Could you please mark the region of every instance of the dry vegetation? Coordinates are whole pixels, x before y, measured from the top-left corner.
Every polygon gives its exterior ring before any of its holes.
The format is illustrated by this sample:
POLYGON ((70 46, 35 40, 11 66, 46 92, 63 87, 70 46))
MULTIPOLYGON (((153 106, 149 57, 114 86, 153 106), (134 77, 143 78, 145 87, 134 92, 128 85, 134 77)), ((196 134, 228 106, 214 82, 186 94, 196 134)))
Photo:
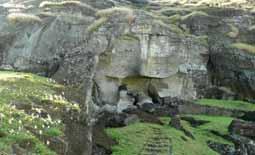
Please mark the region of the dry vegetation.
POLYGON ((128 24, 132 24, 132 21, 133 23, 135 17, 132 9, 125 7, 112 7, 114 8, 110 8, 97 11, 96 16, 100 18, 98 19, 90 25, 87 29, 88 32, 93 32, 97 30, 109 20, 111 16, 118 13, 119 14, 123 15, 124 20, 126 20, 128 24))
POLYGON ((246 51, 247 52, 254 54, 255 54, 255 46, 253 45, 248 44, 244 43, 233 43, 235 44, 231 44, 231 47, 246 51))
POLYGON ((96 15, 101 17, 105 17, 109 16, 108 17, 114 14, 115 13, 121 13, 129 15, 133 15, 133 10, 129 8, 125 7, 115 7, 111 8, 102 10, 99 10, 96 14, 96 15))
POLYGON ((20 13, 12 13, 8 15, 7 18, 9 22, 14 23, 36 23, 36 22, 38 23, 39 22, 40 24, 41 20, 38 16, 30 14, 20 13))
POLYGON ((94 22, 90 25, 89 26, 87 29, 88 32, 93 32, 97 30, 99 29, 97 28, 99 28, 108 21, 108 18, 106 17, 102 17, 100 18, 94 22))
POLYGON ((98 10, 89 5, 81 2, 79 1, 70 1, 54 2, 48 1, 44 1, 40 3, 39 8, 43 8, 58 7, 64 7, 71 6, 75 6, 89 10, 93 12, 95 12, 98 10))
POLYGON ((50 7, 65 6, 73 5, 85 8, 96 11, 96 9, 87 4, 83 3, 79 1, 68 1, 56 2, 46 1, 42 1, 44 2, 40 3, 39 7, 41 8, 50 7))

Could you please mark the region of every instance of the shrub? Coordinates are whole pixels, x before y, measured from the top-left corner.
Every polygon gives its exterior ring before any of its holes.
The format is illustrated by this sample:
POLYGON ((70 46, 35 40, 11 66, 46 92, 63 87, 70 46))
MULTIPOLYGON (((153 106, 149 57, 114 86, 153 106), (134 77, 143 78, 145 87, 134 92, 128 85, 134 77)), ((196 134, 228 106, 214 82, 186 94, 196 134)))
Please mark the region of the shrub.
POLYGON ((62 136, 63 134, 64 133, 57 128, 50 128, 46 130, 44 134, 48 136, 53 137, 62 136))

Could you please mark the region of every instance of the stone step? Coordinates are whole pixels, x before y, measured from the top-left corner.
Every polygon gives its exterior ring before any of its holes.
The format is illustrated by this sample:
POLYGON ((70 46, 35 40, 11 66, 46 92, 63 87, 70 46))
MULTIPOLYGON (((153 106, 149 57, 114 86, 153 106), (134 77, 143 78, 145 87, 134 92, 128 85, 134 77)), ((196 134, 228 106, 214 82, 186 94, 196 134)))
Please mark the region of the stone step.
POLYGON ((149 143, 145 144, 146 146, 153 147, 166 147, 170 145, 167 143, 163 144, 151 143, 147 144, 149 143))
POLYGON ((169 150, 165 152, 145 152, 145 151, 140 153, 140 155, 171 155, 170 150, 169 150))
POLYGON ((160 155, 158 153, 154 152, 144 152, 139 155, 160 155))
POLYGON ((170 153, 166 151, 167 152, 143 152, 139 155, 169 155, 170 153))
POLYGON ((167 147, 162 148, 154 147, 144 147, 143 151, 144 149, 144 151, 155 152, 155 151, 160 152, 168 151, 170 149, 167 147))
POLYGON ((150 137, 150 140, 157 141, 169 141, 169 138, 167 137, 150 137))
POLYGON ((143 148, 140 153, 139 155, 171 155, 171 142, 169 138, 165 135, 164 136, 164 132, 159 128, 154 127, 150 129, 152 129, 152 133, 151 134, 145 143, 144 142, 143 148))

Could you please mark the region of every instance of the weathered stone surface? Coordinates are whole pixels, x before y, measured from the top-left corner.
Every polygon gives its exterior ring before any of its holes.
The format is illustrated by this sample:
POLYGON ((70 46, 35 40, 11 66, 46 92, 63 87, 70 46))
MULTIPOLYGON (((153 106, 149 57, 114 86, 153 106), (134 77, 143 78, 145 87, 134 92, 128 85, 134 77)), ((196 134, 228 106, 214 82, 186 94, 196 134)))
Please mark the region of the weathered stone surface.
POLYGON ((241 117, 239 118, 246 121, 250 121, 255 122, 255 112, 247 112, 241 117))
POLYGON ((170 126, 179 130, 182 129, 181 123, 181 119, 179 115, 174 115, 176 116, 172 117, 170 122, 169 123, 170 126))
POLYGON ((235 155, 235 151, 236 151, 234 147, 234 146, 229 145, 227 144, 223 144, 211 141, 208 141, 207 143, 210 148, 217 152, 221 155, 235 155))
POLYGON ((238 98, 246 99, 247 98, 254 98, 254 59, 254 54, 246 50, 232 47, 232 43, 238 43, 243 42, 249 44, 254 44, 254 38, 246 34, 253 34, 248 30, 251 25, 251 21, 254 17, 248 14, 236 14, 231 16, 231 18, 229 21, 225 21, 216 29, 212 29, 209 33, 209 38, 210 59, 208 64, 209 70, 211 73, 211 80, 213 85, 218 86, 224 86, 230 88, 234 93, 238 94, 238 98), (227 25, 230 25, 231 29, 229 29, 227 25), (230 32, 231 32, 236 35, 231 35, 230 32), (215 32, 219 32, 216 34, 215 32))
POLYGON ((120 113, 124 111, 125 109, 134 108, 132 107, 136 108, 134 105, 134 100, 135 102, 134 98, 133 98, 127 94, 127 90, 120 90, 119 95, 119 100, 117 104, 117 112, 120 113))
MULTIPOLYGON (((181 32, 175 32, 173 27, 168 27, 153 17, 141 11, 133 11, 134 20, 130 23, 123 18, 121 14, 113 15, 98 31, 90 34, 86 31, 86 27, 92 24, 95 17, 93 11, 86 12, 86 8, 80 8, 74 5, 75 13, 71 17, 66 14, 70 11, 66 8, 62 8, 57 10, 52 9, 53 15, 41 18, 43 24, 36 24, 30 25, 26 24, 21 26, 22 31, 16 29, 15 25, 13 26, 3 17, 3 22, 8 26, 2 26, 1 32, 10 32, 9 37, 13 35, 10 40, 12 46, 4 45, 3 59, 1 64, 6 65, 10 65, 18 70, 35 72, 47 76, 51 76, 60 81, 70 84, 79 84, 89 76, 91 65, 88 61, 97 61, 96 57, 100 54, 98 67, 95 80, 98 85, 102 102, 113 104, 117 102, 116 93, 116 89, 120 83, 109 78, 109 77, 122 79, 132 76, 141 76, 151 78, 160 78, 160 81, 167 87, 158 87, 157 90, 160 94, 176 97, 189 98, 197 98, 196 87, 202 83, 195 80, 199 77, 206 80, 206 75, 207 71, 206 66, 208 58, 208 50, 207 46, 199 42, 198 38, 190 36, 186 36, 181 32), (111 89, 107 86, 111 85, 111 89), (15 31, 19 34, 16 35, 15 31), (115 29, 109 28, 114 27, 115 29)), ((116 5, 113 2, 107 1, 101 2, 83 1, 95 7, 99 8, 116 5)))
POLYGON ((184 120, 190 123, 192 127, 197 127, 201 125, 203 125, 209 123, 209 121, 202 120, 198 120, 192 117, 187 116, 183 116, 182 115, 181 120, 184 120))
POLYGON ((202 105, 191 103, 185 103, 178 106, 178 112, 182 114, 199 114, 217 116, 223 116, 236 117, 240 117, 244 115, 246 113, 243 111, 239 110, 235 110, 227 109, 216 107, 202 105))
POLYGON ((248 138, 237 135, 232 135, 232 138, 235 144, 235 148, 236 150, 235 155, 253 155, 255 152, 255 142, 252 140, 248 138))
POLYGON ((253 122, 248 122, 240 120, 233 120, 229 127, 229 131, 234 134, 237 134, 242 136, 252 138, 250 139, 255 139, 255 123, 253 122))
POLYGON ((231 138, 235 145, 236 152, 234 153, 237 155, 253 155, 255 152, 255 144, 254 140, 255 136, 255 132, 254 128, 255 126, 254 122, 248 122, 240 120, 233 120, 229 127, 229 131, 231 134, 231 138))
MULTIPOLYGON (((70 154, 91 153, 90 145, 91 137, 90 128, 86 128, 91 122, 91 112, 114 111, 122 111, 134 103, 142 104, 147 103, 154 106, 152 102, 164 105, 153 108, 154 114, 173 115, 181 111, 185 113, 236 116, 242 112, 227 111, 206 107, 200 107, 192 105, 183 105, 178 110, 171 99, 175 97, 189 100, 203 97, 251 99, 255 97, 255 72, 254 67, 255 55, 244 50, 231 47, 231 43, 242 42, 254 44, 254 29, 251 29, 254 24, 254 16, 250 13, 234 9, 200 8, 195 14, 192 9, 185 8, 177 9, 170 8, 162 13, 163 17, 154 16, 142 9, 131 10, 133 9, 113 8, 101 16, 99 10, 117 6, 138 4, 141 6, 146 5, 160 13, 162 3, 151 0, 84 0, 70 4, 64 4, 58 7, 51 6, 43 7, 41 1, 29 1, 25 4, 21 1, 0 0, 0 69, 33 72, 44 76, 48 76, 75 88, 79 89, 83 96, 79 101, 85 116, 81 116, 81 122, 71 122, 78 128, 70 127, 67 132, 77 132, 70 133, 71 141, 78 139, 70 148, 70 154), (128 92, 119 96, 119 85, 127 84, 128 91, 136 91, 138 95, 129 97, 128 92), (180 15, 180 19, 173 22, 169 17, 173 15, 180 15), (17 18, 10 18, 13 12, 17 13, 17 18), (88 137, 83 138, 76 136, 80 133, 88 137), (88 145, 81 148, 80 143, 88 145), (150 97, 152 101, 147 100, 150 97), (145 100, 141 99, 146 96, 145 100), (237 30, 233 33, 228 33, 237 30)), ((173 6, 180 3, 176 1, 166 6, 173 6)))

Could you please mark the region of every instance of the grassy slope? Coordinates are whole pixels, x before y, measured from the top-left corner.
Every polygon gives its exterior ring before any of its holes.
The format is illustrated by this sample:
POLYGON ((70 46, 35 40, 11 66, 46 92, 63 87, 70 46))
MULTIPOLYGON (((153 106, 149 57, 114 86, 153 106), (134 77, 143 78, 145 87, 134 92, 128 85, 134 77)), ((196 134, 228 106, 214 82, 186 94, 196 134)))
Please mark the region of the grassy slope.
POLYGON ((48 155, 54 154, 56 153, 48 148, 47 144, 48 138, 56 136, 62 137, 63 133, 63 128, 64 126, 59 115, 63 109, 67 108, 78 109, 78 107, 68 102, 60 93, 64 88, 62 85, 57 84, 52 80, 30 74, 1 71, 0 74, 0 123, 1 126, 0 131, 0 150, 3 152, 10 153, 12 145, 18 145, 33 153, 48 155), (47 117, 43 118, 40 115, 41 111, 47 111, 48 113, 47 117), (51 115, 55 113, 57 115, 51 115), (46 139, 43 142, 42 139, 46 139))
POLYGON ((207 99, 202 99, 195 102, 198 104, 212 106, 224 108, 228 109, 232 109, 248 111, 255 111, 255 104, 248 103, 243 101, 226 100, 207 99))
POLYGON ((107 133, 116 140, 117 140, 119 144, 113 147, 113 155, 137 155, 142 148, 144 143, 148 137, 152 132, 152 127, 156 127, 162 129, 167 137, 168 136, 172 140, 173 152, 176 155, 217 155, 217 153, 212 150, 207 146, 206 141, 210 140, 222 143, 231 144, 232 143, 215 135, 210 132, 210 130, 215 130, 222 134, 228 134, 227 127, 232 120, 232 118, 224 117, 214 117, 210 116, 194 115, 196 119, 208 120, 210 123, 202 125, 196 128, 191 127, 189 123, 185 121, 182 121, 184 128, 190 131, 194 135, 196 139, 194 140, 190 138, 185 136, 183 132, 170 127, 167 124, 170 120, 170 118, 162 118, 162 121, 167 125, 163 126, 153 124, 143 123, 137 123, 126 127, 120 128, 111 128, 107 129, 107 133), (182 138, 184 137, 188 140, 186 141, 182 138))

